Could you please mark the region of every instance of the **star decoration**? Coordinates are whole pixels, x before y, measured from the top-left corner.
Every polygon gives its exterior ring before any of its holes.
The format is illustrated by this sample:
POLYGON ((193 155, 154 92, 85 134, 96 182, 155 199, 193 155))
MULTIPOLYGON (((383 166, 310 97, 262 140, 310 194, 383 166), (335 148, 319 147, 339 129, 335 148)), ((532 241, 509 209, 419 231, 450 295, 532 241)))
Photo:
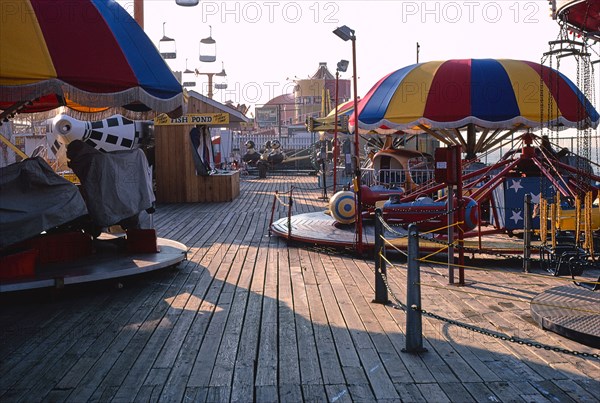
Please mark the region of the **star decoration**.
POLYGON ((514 221, 515 224, 519 223, 517 222, 524 219, 522 217, 521 215, 521 211, 513 211, 511 216, 510 219, 514 221))
POLYGON ((519 189, 523 189, 523 187, 521 185, 521 180, 512 180, 512 185, 508 188, 516 190, 515 191, 515 193, 518 193, 519 189))
POLYGON ((538 193, 537 195, 533 193, 531 193, 531 199, 532 203, 537 204, 541 203, 540 202, 541 193, 538 193))

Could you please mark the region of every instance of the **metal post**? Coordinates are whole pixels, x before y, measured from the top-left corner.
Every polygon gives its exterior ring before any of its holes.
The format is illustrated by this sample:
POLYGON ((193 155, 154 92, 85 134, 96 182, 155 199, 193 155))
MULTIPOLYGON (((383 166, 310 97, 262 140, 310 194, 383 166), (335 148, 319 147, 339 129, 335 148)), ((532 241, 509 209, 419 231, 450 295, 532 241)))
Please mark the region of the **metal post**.
POLYGON ((361 179, 360 153, 359 132, 358 102, 357 85, 356 49, 356 36, 352 35, 352 51, 353 73, 353 92, 354 122, 354 136, 356 164, 355 169, 355 173, 356 213, 356 229, 357 251, 360 255, 363 251, 362 216, 361 179))
POLYGON ((323 190, 322 195, 319 199, 324 200, 328 200, 327 192, 326 177, 326 168, 327 170, 326 161, 327 155, 326 144, 326 140, 322 140, 321 142, 320 151, 319 155, 321 159, 322 173, 323 190))
POLYGON ((277 113, 278 131, 278 139, 281 144, 282 136, 282 132, 281 113, 281 104, 277 104, 277 113))
POLYGON ((269 236, 273 235, 272 234, 272 227, 274 216, 275 207, 277 202, 278 191, 276 190, 274 194, 274 197, 272 207, 271 216, 269 224, 269 236))
POLYGON ((324 158, 322 161, 322 169, 323 175, 322 173, 323 187, 323 191, 321 199, 324 200, 328 200, 327 190, 326 179, 326 161, 324 158))
POLYGON ((532 215, 531 202, 531 194, 526 194, 524 202, 524 233, 523 240, 524 238, 523 267, 523 272, 528 273, 530 270, 531 260, 530 262, 531 248, 531 232, 532 220, 531 213, 532 215))
POLYGON ((449 247, 448 248, 448 268, 449 284, 454 284, 454 232, 455 228, 454 227, 453 196, 453 185, 449 185, 447 188, 447 199, 448 221, 448 231, 447 229, 449 247))
POLYGON ((141 28, 144 29, 144 0, 134 0, 134 8, 133 12, 135 21, 136 21, 141 28))
POLYGON ((378 207, 375 211, 375 254, 374 258, 375 262, 375 299, 371 302, 384 304, 388 304, 389 302, 386 285, 383 277, 387 275, 386 270, 386 263, 382 256, 385 256, 385 244, 382 237, 384 236, 384 230, 382 222, 382 209, 378 207))
POLYGON ((333 172, 333 194, 337 193, 336 192, 337 182, 337 164, 339 151, 338 142, 338 103, 339 97, 338 93, 339 83, 339 70, 336 70, 335 93, 335 108, 334 135, 333 142, 334 146, 333 153, 333 159, 334 163, 333 172))
POLYGON ((414 224, 410 224, 408 230, 408 259, 407 282, 407 302, 406 343, 405 348, 401 351, 411 353, 418 353, 428 351, 423 347, 422 330, 421 300, 420 281, 420 271, 418 258, 419 248, 419 242, 417 226, 414 224))
POLYGON ((464 225, 465 217, 465 205, 463 197, 462 168, 461 146, 456 146, 457 179, 457 187, 458 221, 463 223, 458 225, 458 237, 459 255, 458 259, 459 269, 459 285, 465 285, 464 270, 464 229, 467 227, 464 225))
POLYGON ((290 189, 290 193, 288 207, 288 215, 287 219, 288 223, 288 240, 291 240, 292 232, 291 216, 292 216, 293 196, 293 190, 294 188, 293 185, 290 189))

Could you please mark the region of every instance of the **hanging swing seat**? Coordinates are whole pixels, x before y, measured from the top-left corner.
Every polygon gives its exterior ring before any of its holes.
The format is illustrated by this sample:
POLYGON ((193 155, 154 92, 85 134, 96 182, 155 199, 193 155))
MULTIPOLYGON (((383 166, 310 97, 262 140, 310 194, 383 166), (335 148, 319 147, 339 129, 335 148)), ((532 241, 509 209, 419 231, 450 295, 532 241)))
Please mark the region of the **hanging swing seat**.
POLYGON ((540 258, 542 268, 555 276, 562 276, 567 275, 576 276, 580 276, 587 265, 589 265, 589 253, 584 249, 577 245, 573 236, 568 234, 556 236, 556 246, 544 245, 540 246, 540 258))

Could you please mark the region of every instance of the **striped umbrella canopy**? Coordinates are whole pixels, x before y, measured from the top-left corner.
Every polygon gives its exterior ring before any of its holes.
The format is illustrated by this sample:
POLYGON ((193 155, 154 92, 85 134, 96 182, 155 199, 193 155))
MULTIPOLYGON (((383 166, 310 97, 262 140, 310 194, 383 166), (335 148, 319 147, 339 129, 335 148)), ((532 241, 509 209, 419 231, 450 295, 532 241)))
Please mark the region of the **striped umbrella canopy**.
POLYGON ((3 8, 3 19, 0 27, 0 107, 5 115, 14 112, 35 112, 44 111, 67 105, 77 110, 93 112, 98 108, 121 107, 133 111, 149 111, 172 113, 182 107, 183 100, 182 87, 155 47, 138 24, 119 4, 112 0, 22 0, 8 3, 3 8))
MULTIPOLYGON (((517 130, 552 125, 581 128, 598 126, 600 116, 583 94, 564 74, 545 66, 533 62, 503 59, 466 59, 462 60, 435 61, 411 65, 393 72, 382 78, 365 96, 358 107, 359 129, 379 132, 390 130, 410 131, 423 130, 449 145, 462 145, 468 154, 484 151, 517 130), (478 141, 475 136, 476 131, 481 133, 478 141), (467 130, 466 139, 461 130, 467 130)), ((350 119, 351 126, 355 119, 355 114, 350 119)))

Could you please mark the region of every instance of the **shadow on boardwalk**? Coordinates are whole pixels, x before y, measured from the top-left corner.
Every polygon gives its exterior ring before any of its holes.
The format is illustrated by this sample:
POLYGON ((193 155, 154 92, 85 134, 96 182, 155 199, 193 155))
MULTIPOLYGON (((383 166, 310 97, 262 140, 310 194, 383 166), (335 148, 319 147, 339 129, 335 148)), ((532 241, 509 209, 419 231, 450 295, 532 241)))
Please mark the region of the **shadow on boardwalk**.
MULTIPOLYGON (((332 401, 598 401, 600 362, 497 340, 431 319, 424 319, 425 346, 429 351, 418 356, 400 352, 405 344, 405 314, 391 307, 373 303, 373 261, 352 256, 326 253, 266 236, 273 191, 281 185, 267 182, 245 184, 243 196, 232 204, 162 206, 156 222, 160 235, 186 243, 190 248, 188 260, 178 268, 122 280, 122 287, 107 283, 68 288, 59 293, 45 291, 1 298, 0 401, 332 401)), ((425 266, 421 282, 433 285, 422 289, 424 308, 474 325, 583 352, 590 349, 537 328, 531 321, 526 301, 498 299, 493 296, 529 296, 553 286, 551 279, 539 278, 524 281, 508 269, 506 274, 478 273, 469 276, 469 290, 487 294, 483 296, 462 293, 463 289, 447 288, 443 268, 425 266)), ((404 272, 390 274, 392 288, 404 299, 404 272)), ((297 208, 323 208, 315 200, 318 193, 302 192, 305 202, 297 208)))

